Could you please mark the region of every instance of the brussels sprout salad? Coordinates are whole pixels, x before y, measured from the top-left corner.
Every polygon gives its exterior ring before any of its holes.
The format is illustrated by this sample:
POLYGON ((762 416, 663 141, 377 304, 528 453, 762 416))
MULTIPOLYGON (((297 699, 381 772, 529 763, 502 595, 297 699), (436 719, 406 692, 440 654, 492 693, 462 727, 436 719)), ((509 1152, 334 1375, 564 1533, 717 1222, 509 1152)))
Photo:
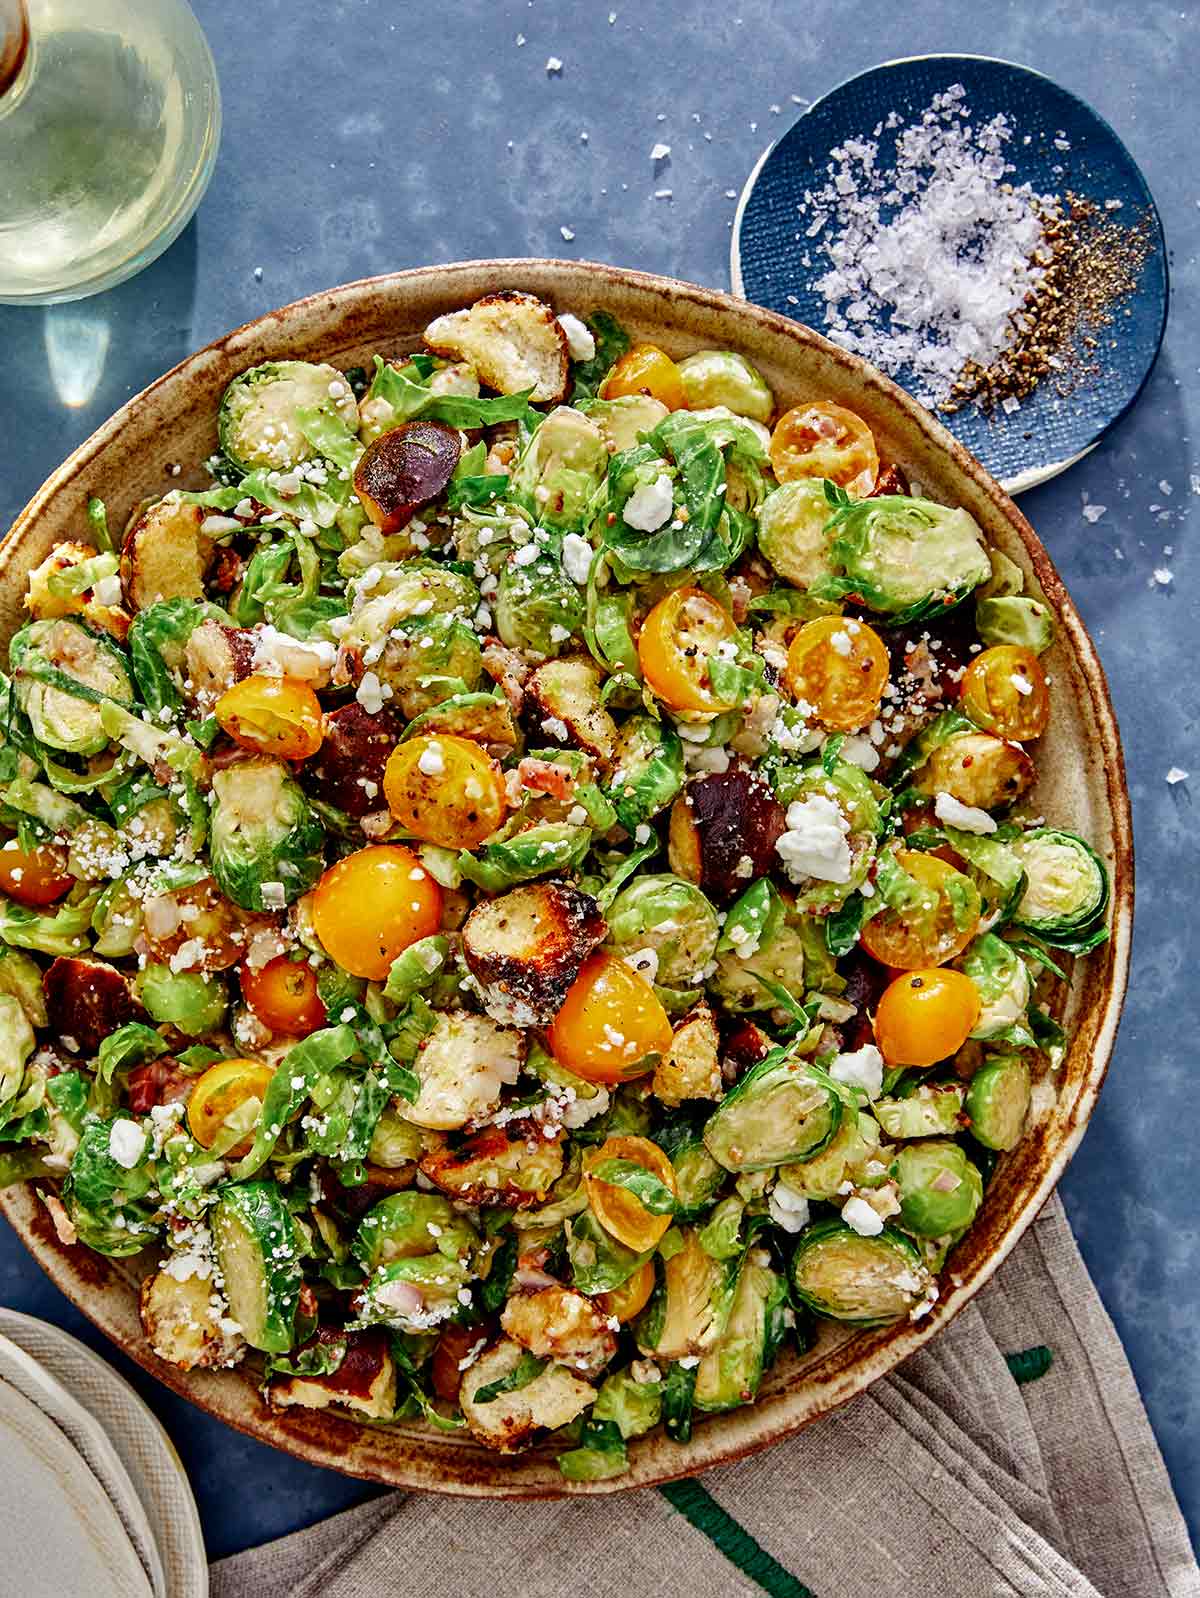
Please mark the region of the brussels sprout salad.
POLYGON ((378 1425, 418 1417, 508 1454, 552 1433, 564 1478, 595 1481, 627 1471, 629 1441, 658 1426, 686 1442, 695 1417, 752 1402, 780 1347, 808 1348, 821 1318, 872 1327, 928 1313, 947 1257, 979 1212, 995 1162, 1045 1106, 1066 1044, 1050 1006, 1065 961, 1106 938, 1107 872, 1087 840, 1023 814, 1051 704, 1051 613, 966 511, 923 498, 856 413, 818 396, 786 409, 742 354, 708 349, 676 361, 596 309, 585 320, 508 291, 432 321, 419 351, 353 370, 281 358, 238 375, 221 398, 204 485, 142 502, 116 537, 100 501, 32 573, 3 688, 0 781, 0 1182, 33 1180, 63 1243, 146 1260, 140 1312, 150 1347, 182 1370, 256 1362, 268 1405, 331 1408, 378 1425))

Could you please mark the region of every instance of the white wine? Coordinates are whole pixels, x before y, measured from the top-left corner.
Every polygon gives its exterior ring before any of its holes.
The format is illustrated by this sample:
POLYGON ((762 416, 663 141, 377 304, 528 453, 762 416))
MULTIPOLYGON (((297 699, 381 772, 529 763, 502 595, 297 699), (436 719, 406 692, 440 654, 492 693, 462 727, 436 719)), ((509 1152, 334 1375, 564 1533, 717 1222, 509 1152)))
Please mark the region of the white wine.
POLYGON ((123 280, 155 258, 180 232, 203 195, 215 158, 220 126, 219 94, 212 59, 198 23, 184 0, 24 0, 0 0, 0 302, 45 302, 77 298, 123 280), (22 37, 22 9, 27 10, 28 34, 22 37))

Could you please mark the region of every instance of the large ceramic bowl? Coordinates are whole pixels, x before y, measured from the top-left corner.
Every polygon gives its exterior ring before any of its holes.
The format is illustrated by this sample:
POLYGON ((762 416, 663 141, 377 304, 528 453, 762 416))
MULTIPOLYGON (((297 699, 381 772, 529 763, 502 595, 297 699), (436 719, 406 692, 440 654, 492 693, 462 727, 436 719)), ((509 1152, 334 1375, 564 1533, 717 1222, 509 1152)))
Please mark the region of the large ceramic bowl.
POLYGON ((930 416, 891 382, 801 325, 718 293, 674 281, 586 263, 502 259, 422 269, 347 285, 273 312, 192 356, 130 402, 67 460, 23 511, 0 551, 0 645, 18 624, 26 574, 58 540, 79 534, 88 495, 103 496, 117 527, 140 498, 201 481, 192 468, 213 450, 216 404, 229 378, 257 362, 285 355, 349 366, 414 347, 429 319, 500 288, 524 288, 575 314, 606 307, 638 337, 653 340, 675 356, 712 346, 742 350, 764 371, 782 405, 826 395, 864 414, 875 431, 884 458, 896 461, 934 498, 965 506, 1054 608, 1060 629, 1048 662, 1054 681, 1054 718, 1038 749, 1037 811, 1086 835, 1105 858, 1113 881, 1113 938, 1079 965, 1064 1001, 1071 1046, 1057 1075, 1057 1096, 1015 1151, 1001 1160, 978 1219, 954 1255, 936 1309, 919 1323, 856 1332, 828 1323, 812 1352, 778 1359, 755 1405, 700 1422, 687 1447, 655 1434, 631 1446, 631 1473, 615 1482, 564 1484, 547 1450, 501 1460, 462 1435, 437 1435, 416 1424, 367 1429, 329 1413, 265 1408, 254 1369, 184 1373, 154 1357, 143 1337, 137 1316, 137 1286, 150 1261, 112 1260, 58 1242, 32 1190, 17 1186, 0 1196, 0 1206, 51 1278, 113 1341, 172 1388, 233 1426, 311 1462, 399 1486, 483 1496, 550 1496, 653 1484, 742 1456, 797 1430, 860 1392, 937 1334, 997 1269, 1045 1201, 1079 1143, 1102 1082, 1115 1038, 1129 957, 1132 905, 1131 829, 1120 742, 1104 675, 1084 626, 1040 541, 1009 498, 930 416))

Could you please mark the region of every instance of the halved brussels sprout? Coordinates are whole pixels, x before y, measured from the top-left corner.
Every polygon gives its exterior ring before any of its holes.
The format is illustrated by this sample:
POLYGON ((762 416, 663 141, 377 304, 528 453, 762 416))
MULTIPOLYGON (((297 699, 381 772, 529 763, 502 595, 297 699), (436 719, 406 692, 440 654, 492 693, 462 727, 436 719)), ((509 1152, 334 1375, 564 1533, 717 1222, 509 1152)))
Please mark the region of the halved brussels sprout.
POLYGON ((137 997, 153 1021, 170 1024, 187 1036, 199 1037, 218 1029, 224 1020, 228 1002, 227 989, 219 977, 199 971, 175 971, 167 964, 147 963, 134 978, 137 997))
POLYGON ((603 435, 597 423, 576 409, 560 405, 548 414, 530 438, 510 476, 510 492, 517 502, 525 506, 540 524, 562 532, 581 529, 592 498, 607 472, 609 456, 603 435))
POLYGON ((905 1145, 898 1151, 890 1172, 899 1185, 900 1224, 916 1236, 934 1238, 960 1232, 971 1223, 983 1199, 982 1175, 957 1143, 944 1139, 927 1139, 905 1145))
POLYGON ((930 1084, 920 1083, 906 1097, 877 1099, 873 1106, 874 1113, 886 1135, 896 1139, 910 1139, 953 1134, 958 1130, 966 1092, 960 1083, 930 1084))
POLYGON ((1024 1021, 1031 993, 1029 973, 1024 960, 1010 944, 989 931, 975 939, 963 954, 959 963, 964 973, 971 978, 979 992, 981 1004, 979 1019, 969 1036, 985 1040, 1004 1034, 1024 1021))
POLYGON ((125 655, 109 638, 69 618, 32 622, 15 633, 10 645, 10 660, 17 702, 28 716, 35 739, 49 748, 83 756, 99 753, 107 747, 110 739, 101 722, 100 706, 108 700, 126 708, 133 704, 134 695, 125 655))
POLYGON ((703 1141, 703 1121, 695 1122, 689 1117, 680 1116, 669 1123, 657 1133, 657 1141, 671 1160, 675 1175, 677 1206, 676 1216, 680 1221, 697 1220, 706 1213, 727 1179, 728 1173, 712 1156, 703 1141))
POLYGON ((1032 785, 1036 774, 1032 759, 1019 745, 982 732, 957 732, 933 749, 913 784, 921 792, 933 795, 944 791, 964 805, 990 810, 1010 806, 1032 785))
POLYGON ((519 733, 509 705, 501 694, 471 693, 452 696, 412 720, 402 735, 401 742, 416 735, 450 734, 471 739, 498 754, 513 750, 518 743, 519 733))
POLYGON ((681 740, 673 727, 648 715, 633 715, 623 724, 613 755, 613 772, 606 791, 623 826, 631 833, 671 804, 684 785, 684 760, 681 740))
POLYGON ((440 1195, 407 1190, 391 1194, 373 1207, 362 1220, 351 1245, 354 1254, 369 1274, 397 1260, 437 1255, 450 1260, 467 1260, 480 1240, 475 1229, 440 1195))
POLYGON ((389 631, 382 653, 372 668, 382 684, 390 686, 405 716, 411 718, 437 705, 452 695, 476 690, 483 674, 482 658, 478 640, 469 626, 450 615, 433 613, 406 617, 389 631))
POLYGON ((934 1282, 915 1243, 890 1227, 871 1237, 860 1235, 840 1220, 827 1220, 811 1227, 802 1234, 791 1262, 791 1279, 796 1296, 818 1314, 843 1322, 866 1326, 883 1325, 902 1318, 929 1302, 934 1282))
POLYGON ((634 1326, 638 1347, 644 1354, 671 1360, 706 1354, 718 1341, 729 1319, 737 1277, 736 1261, 713 1259, 702 1247, 698 1232, 692 1227, 683 1228, 681 1247, 662 1265, 660 1280, 646 1309, 634 1326))
POLYGON ((986 1148, 1004 1152, 1016 1146, 1023 1132, 1032 1097, 1032 1085, 1028 1066, 1020 1056, 1013 1054, 992 1056, 973 1076, 967 1089, 965 1105, 974 1138, 986 1148))
POLYGON ((771 1268, 767 1252, 752 1247, 739 1272, 728 1322, 715 1345, 702 1359, 695 1378, 694 1403, 698 1409, 716 1413, 754 1401, 764 1370, 771 1364, 786 1331, 787 1285, 783 1276, 771 1268))
POLYGON ((657 981, 667 986, 687 986, 703 980, 703 975, 715 953, 720 932, 716 912, 700 889, 676 876, 663 874, 638 877, 619 893, 608 910, 608 943, 622 950, 652 949, 658 956, 657 981))
POLYGON ((231 902, 247 910, 280 911, 312 887, 323 870, 324 831, 309 806, 308 800, 283 763, 263 756, 238 763, 214 774, 210 842, 212 875, 231 902))
POLYGON ((828 580, 817 590, 823 597, 842 598, 854 593, 867 607, 899 625, 941 613, 990 578, 991 568, 980 527, 965 509, 946 507, 928 500, 899 496, 884 496, 845 502, 837 514, 830 546, 832 558, 846 575, 828 580))
POLYGON ((1091 947, 1106 936, 1104 917, 1110 895, 1107 871, 1094 850, 1079 835, 1059 829, 1042 827, 1021 834, 1010 846, 1027 873, 1026 885, 1014 917, 1014 923, 1051 943, 1066 947, 1080 945, 1091 947))
POLYGON ((421 557, 407 560, 375 564, 354 586, 350 622, 341 639, 347 647, 365 649, 380 644, 394 628, 410 617, 443 615, 471 622, 480 601, 479 589, 470 578, 451 568, 421 557))
POLYGON ((628 1368, 609 1375, 604 1382, 592 1411, 592 1419, 599 1422, 610 1421, 616 1425, 623 1439, 627 1440, 647 1434, 660 1422, 662 1406, 662 1381, 639 1381, 628 1368))
POLYGON ((1026 647, 1039 654, 1049 648, 1054 638, 1054 622, 1048 606, 1027 596, 1010 595, 977 599, 976 607, 976 630, 984 645, 1014 645, 1026 647))
POLYGON ((758 511, 758 546, 761 553, 779 575, 798 589, 807 590, 819 582, 832 577, 836 570, 830 554, 830 537, 826 530, 832 513, 821 479, 800 478, 779 486, 766 497, 758 511))
POLYGON ((800 929, 781 920, 766 932, 752 955, 744 956, 734 950, 719 955, 716 970, 711 979, 713 991, 727 1009, 738 1014, 774 1009, 781 1001, 773 988, 782 987, 797 1001, 802 1000, 808 987, 805 964, 805 941, 800 929))
MULTIPOLYGON (((137 613, 130 627, 127 642, 130 661, 141 699, 154 712, 166 707, 177 708, 182 704, 184 681, 194 676, 185 654, 192 633, 204 622, 210 621, 224 633, 230 631, 228 615, 217 606, 179 597, 151 604, 137 613)), ((197 697, 194 685, 187 696, 193 700, 197 697)))
POLYGON ((251 1346, 272 1353, 285 1352, 295 1341, 296 1321, 303 1276, 300 1239, 291 1214, 275 1182, 258 1181, 224 1186, 212 1213, 213 1240, 231 1316, 251 1346))
POLYGON ((730 1172, 759 1171, 815 1157, 832 1140, 842 1119, 843 1105, 835 1084, 819 1068, 783 1049, 776 1049, 744 1075, 711 1116, 704 1130, 704 1142, 715 1158, 730 1172))
POLYGON ((473 1275, 469 1266, 459 1259, 449 1259, 439 1253, 422 1256, 401 1258, 380 1266, 374 1271, 356 1299, 358 1324, 383 1324, 401 1332, 418 1333, 426 1331, 458 1313, 462 1307, 459 1295, 473 1275))
POLYGON ((599 428, 609 453, 615 454, 634 448, 644 435, 651 433, 669 413, 667 407, 660 401, 647 394, 621 396, 612 400, 589 399, 578 406, 599 428))
POLYGON ((769 422, 774 411, 774 396, 761 374, 745 356, 733 351, 704 350, 690 356, 678 363, 678 372, 684 388, 688 409, 694 412, 722 405, 736 414, 764 424, 769 422))
POLYGON ((827 1145, 812 1159, 782 1166, 778 1181, 792 1193, 811 1200, 831 1201, 849 1179, 857 1185, 867 1185, 865 1171, 869 1162, 877 1156, 881 1140, 880 1129, 871 1115, 845 1108, 837 1132, 827 1145))
POLYGON ((458 857, 458 865, 463 876, 489 893, 496 893, 543 876, 565 872, 580 862, 590 846, 592 831, 587 827, 564 822, 556 823, 538 823, 506 838, 487 843, 476 853, 462 851, 458 857))
POLYGON ((493 608, 496 630, 502 642, 512 648, 525 649, 547 656, 557 656, 583 629, 584 605, 581 591, 564 572, 558 560, 546 552, 526 564, 511 558, 502 569, 493 608))
POLYGON ((314 453, 299 413, 308 408, 333 410, 351 432, 358 431, 357 403, 349 384, 333 366, 291 360, 263 363, 235 377, 225 390, 218 414, 218 435, 224 455, 245 473, 257 468, 288 470, 314 453))

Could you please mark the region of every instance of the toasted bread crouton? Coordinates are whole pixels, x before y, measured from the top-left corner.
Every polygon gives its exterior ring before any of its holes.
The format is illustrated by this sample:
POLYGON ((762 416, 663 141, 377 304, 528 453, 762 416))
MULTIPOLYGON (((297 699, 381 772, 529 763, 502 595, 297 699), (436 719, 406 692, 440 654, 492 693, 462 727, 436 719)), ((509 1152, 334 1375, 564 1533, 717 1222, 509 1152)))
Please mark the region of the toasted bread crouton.
POLYGON ((532 389, 531 400, 537 403, 559 403, 565 398, 569 371, 569 351, 566 337, 552 309, 534 296, 518 291, 505 291, 482 298, 471 307, 436 318, 423 332, 428 349, 447 358, 469 362, 482 382, 499 393, 510 394, 532 389))
POLYGON ((208 514, 203 507, 164 499, 137 514, 125 534, 121 553, 120 572, 126 603, 132 610, 140 610, 160 600, 180 597, 200 600, 204 598, 204 579, 214 555, 214 540, 200 528, 208 514))
POLYGON ((558 1010, 585 956, 604 939, 607 927, 594 898, 570 884, 557 881, 524 885, 476 905, 463 927, 463 951, 466 963, 483 990, 484 1007, 493 1018, 521 1027, 547 1023, 558 1010))
POLYGON ((146 1278, 141 1287, 139 1310, 143 1328, 154 1352, 161 1358, 183 1370, 232 1366, 244 1356, 246 1345, 207 1276, 192 1274, 182 1279, 165 1268, 146 1278))
POLYGON ((95 588, 76 595, 63 595, 52 593, 50 579, 96 557, 98 552, 93 546, 84 543, 68 541, 56 545, 43 562, 30 573, 24 603, 32 620, 55 619, 76 614, 96 629, 107 633, 119 643, 124 643, 131 621, 129 613, 119 604, 104 604, 97 598, 95 588))
POLYGON ((515 1453, 528 1446, 539 1428, 555 1429, 575 1419, 596 1397, 596 1390, 561 1366, 549 1364, 531 1382, 513 1391, 501 1393, 487 1402, 476 1402, 476 1393, 510 1375, 526 1352, 516 1340, 504 1339, 485 1352, 465 1374, 460 1391, 460 1404, 470 1432, 484 1445, 502 1453, 515 1453))
POLYGON ((608 1319, 596 1304, 579 1292, 560 1286, 550 1286, 535 1292, 515 1295, 506 1303, 501 1319, 503 1329, 537 1357, 551 1359, 586 1377, 593 1377, 604 1368, 616 1352, 617 1339, 608 1319))
POLYGON ((516 1084, 525 1051, 525 1037, 518 1031, 504 1027, 486 1017, 460 1011, 439 1013, 433 1031, 424 1038, 413 1065, 421 1085, 417 1101, 400 1103, 399 1113, 413 1124, 435 1130, 454 1130, 490 1113, 499 1105, 501 1086, 516 1084))
POLYGON ((718 1030, 713 1013, 707 1004, 701 1003, 692 1009, 675 1029, 670 1049, 654 1071, 653 1094, 663 1103, 674 1109, 688 1099, 718 1099, 722 1092, 718 1030))
POLYGON ((378 1326, 359 1331, 339 1332, 332 1328, 319 1328, 317 1341, 324 1343, 346 1342, 345 1354, 336 1370, 324 1375, 294 1376, 273 1376, 268 1387, 268 1401, 276 1408, 297 1406, 318 1410, 340 1405, 377 1421, 392 1418, 396 1404, 396 1371, 386 1332, 378 1326))
POLYGON ((452 1197, 477 1206, 503 1205, 518 1209, 542 1204, 554 1182, 562 1173, 564 1160, 561 1139, 542 1136, 542 1128, 526 1121, 486 1128, 456 1148, 442 1147, 431 1151, 420 1160, 420 1170, 433 1184, 452 1197))
POLYGON ((201 621, 190 633, 184 647, 185 686, 189 699, 199 708, 207 713, 228 688, 252 674, 254 669, 255 635, 252 630, 227 626, 211 616, 201 621))
POLYGON ((601 672, 591 659, 580 656, 551 660, 536 669, 525 684, 525 693, 535 701, 543 717, 542 729, 552 743, 563 744, 569 741, 605 762, 611 761, 617 742, 616 724, 601 700, 601 672))

